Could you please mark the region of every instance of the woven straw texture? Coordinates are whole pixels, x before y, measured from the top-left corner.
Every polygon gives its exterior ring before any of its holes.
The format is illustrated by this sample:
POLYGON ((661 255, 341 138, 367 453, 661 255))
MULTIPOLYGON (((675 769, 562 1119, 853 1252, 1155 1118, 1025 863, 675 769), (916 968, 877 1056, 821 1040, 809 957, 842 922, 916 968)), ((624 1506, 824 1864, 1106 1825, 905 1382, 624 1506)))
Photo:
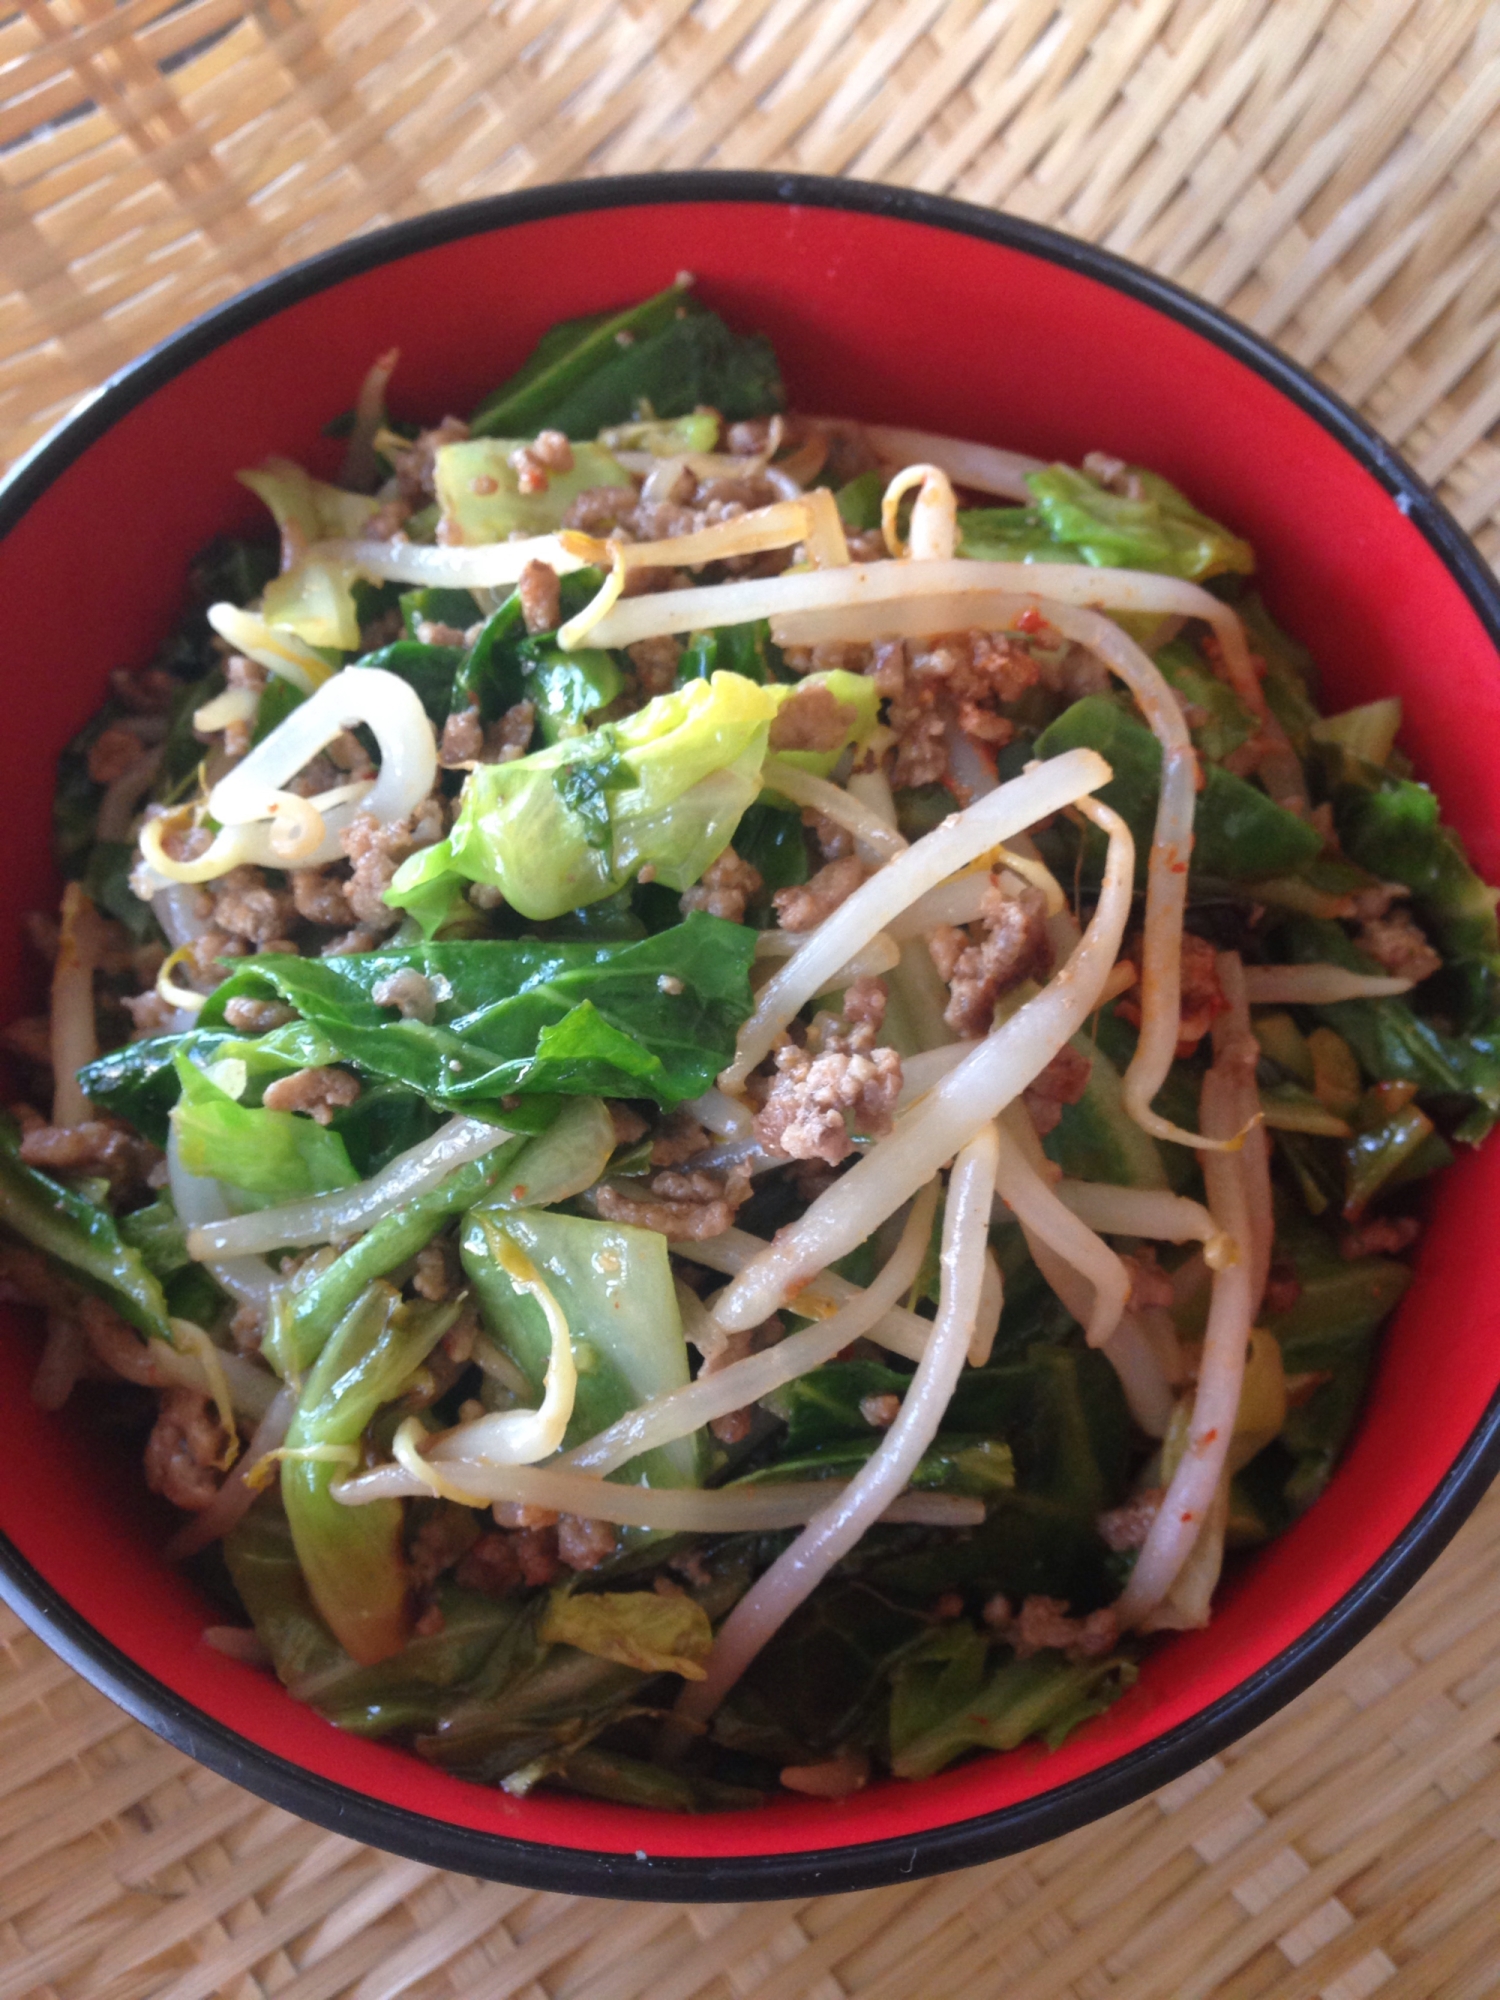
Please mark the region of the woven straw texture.
MULTIPOLYGON (((1500 556, 1500 8, 1483 0, 486 0, 482 0, 26 0, 0 22, 0 450, 14 455, 117 365, 244 284, 363 229, 453 200, 569 177, 667 168, 768 167, 847 173, 939 190, 1059 225, 1153 266, 1250 322, 1356 402, 1439 489, 1491 558, 1500 556)), ((0 1613, 0 2000, 279 1995, 279 2000, 506 2000, 983 2000, 1186 2000, 1218 1994, 1245 2000, 1462 2000, 1500 1990, 1500 1507, 1495 1496, 1422 1585, 1353 1656, 1276 1720, 1155 1798, 1031 1854, 926 1884, 858 1896, 736 1908, 621 1907, 480 1884, 382 1855, 257 1803, 129 1722, 0 1613)))

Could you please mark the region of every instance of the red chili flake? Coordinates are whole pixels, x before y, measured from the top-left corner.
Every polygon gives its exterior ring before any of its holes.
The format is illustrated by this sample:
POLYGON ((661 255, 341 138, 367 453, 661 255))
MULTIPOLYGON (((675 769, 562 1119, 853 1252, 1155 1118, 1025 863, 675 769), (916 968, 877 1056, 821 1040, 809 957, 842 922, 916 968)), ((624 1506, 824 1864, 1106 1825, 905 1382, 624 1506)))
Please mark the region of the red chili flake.
POLYGON ((1027 606, 1015 621, 1015 629, 1025 634, 1034 635, 1042 630, 1045 622, 1036 606, 1027 606))
POLYGON ((1180 1516, 1180 1520, 1185 1524, 1191 1524, 1195 1517, 1191 1511, 1184 1511, 1180 1516))

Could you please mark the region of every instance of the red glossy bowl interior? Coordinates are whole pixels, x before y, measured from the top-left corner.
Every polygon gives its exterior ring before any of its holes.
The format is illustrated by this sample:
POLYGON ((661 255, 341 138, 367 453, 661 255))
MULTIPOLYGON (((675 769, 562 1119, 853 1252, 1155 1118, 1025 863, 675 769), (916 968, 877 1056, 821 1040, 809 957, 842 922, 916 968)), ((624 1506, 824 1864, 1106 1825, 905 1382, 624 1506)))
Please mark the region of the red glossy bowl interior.
MULTIPOLYGON (((1405 743, 1492 880, 1500 870, 1500 666, 1478 615, 1425 536, 1349 450, 1251 366, 1147 303, 1060 262, 914 220, 766 200, 694 200, 558 215, 455 239, 365 271, 286 307, 194 360, 86 447, 0 545, 0 601, 5 602, 4 727, 12 801, 0 895, 4 1018, 37 1000, 18 940, 20 915, 54 899, 46 826, 54 756, 98 701, 110 668, 144 661, 174 616, 188 558, 213 532, 254 522, 259 512, 232 474, 274 451, 327 467, 333 449, 318 435, 381 347, 401 345, 395 409, 427 419, 466 409, 515 366, 550 322, 648 294, 686 266, 728 318, 774 338, 796 407, 886 419, 1074 459, 1094 447, 1152 464, 1255 542, 1274 609, 1317 655, 1330 706, 1392 692, 1406 700, 1405 743)), ((8 1425, 0 1465, 0 1527, 43 1579, 99 1633, 178 1698, 308 1772, 442 1822, 575 1850, 659 1856, 785 1855, 916 1836, 1024 1801, 1139 1752, 1258 1675, 1339 1603, 1412 1523, 1459 1457, 1500 1384, 1500 1240, 1486 1221, 1500 1202, 1500 1149, 1467 1156, 1442 1182, 1414 1289, 1383 1349, 1359 1432, 1326 1495, 1301 1523, 1240 1573, 1208 1631, 1177 1637, 1153 1653, 1134 1693, 1059 1751, 985 1759, 921 1785, 887 1784, 841 1804, 788 1800, 751 1813, 683 1819, 542 1794, 519 1801, 433 1772, 405 1753, 338 1734, 261 1674, 217 1656, 200 1642, 207 1607, 155 1554, 161 1528, 129 1467, 80 1435, 74 1419, 33 1415, 26 1395, 35 1334, 16 1314, 0 1349, 8 1425)))

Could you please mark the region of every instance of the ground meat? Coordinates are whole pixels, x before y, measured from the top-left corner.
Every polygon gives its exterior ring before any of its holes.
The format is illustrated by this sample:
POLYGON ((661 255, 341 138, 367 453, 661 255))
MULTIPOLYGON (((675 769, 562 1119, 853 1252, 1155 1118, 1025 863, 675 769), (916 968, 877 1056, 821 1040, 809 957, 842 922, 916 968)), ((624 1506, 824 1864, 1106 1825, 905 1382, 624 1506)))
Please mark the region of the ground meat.
POLYGON ((826 685, 805 685, 792 694, 782 705, 770 725, 768 743, 772 752, 793 751, 826 752, 841 748, 859 719, 852 705, 839 702, 826 685))
POLYGON ((514 761, 526 754, 535 726, 535 704, 529 700, 523 700, 507 709, 500 719, 486 733, 483 761, 498 763, 514 761))
POLYGON ((557 1524, 557 1545, 560 1562, 575 1571, 585 1571, 595 1569, 617 1549, 617 1533, 612 1523, 562 1513, 557 1524))
POLYGON ((1065 1043, 1052 1060, 1033 1080, 1023 1093, 1022 1101, 1035 1131, 1043 1138, 1060 1123, 1064 1106, 1080 1102, 1087 1088, 1092 1068, 1091 1061, 1065 1043))
POLYGON ((1144 1247, 1133 1255, 1122 1255, 1121 1260, 1129 1279, 1129 1303, 1132 1309, 1140 1310, 1156 1307, 1170 1310, 1175 1302, 1171 1276, 1160 1268, 1153 1249, 1144 1247))
POLYGON ((984 1622, 1009 1640, 1019 1658, 1026 1659, 1043 1650, 1060 1650, 1076 1660, 1101 1657, 1112 1650, 1118 1639, 1118 1621, 1112 1606, 1078 1618, 1069 1615, 1067 1601, 1033 1594, 1025 1599, 1018 1614, 1013 1614, 1005 1597, 992 1598, 983 1609, 984 1622))
POLYGON ((117 669, 110 674, 111 691, 123 706, 134 713, 142 715, 165 715, 169 713, 182 684, 170 673, 161 668, 147 667, 135 670, 117 669))
POLYGON ((225 1004, 224 1017, 227 1026, 243 1034, 262 1034, 288 1024, 296 1018, 295 1011, 279 1002, 240 997, 233 997, 225 1004))
POLYGON ((298 1071, 278 1079, 265 1090, 263 1105, 270 1110, 306 1113, 322 1126, 330 1125, 334 1109, 349 1105, 361 1095, 360 1081, 351 1071, 333 1066, 319 1066, 298 1071))
POLYGON ((734 1215, 751 1193, 750 1176, 741 1167, 734 1167, 723 1173, 701 1170, 684 1173, 669 1169, 653 1174, 647 1194, 636 1199, 611 1182, 600 1183, 594 1197, 599 1214, 605 1219, 657 1230, 670 1240, 701 1240, 720 1235, 733 1224, 734 1215))
POLYGON ((877 980, 861 977, 846 992, 843 1016, 817 1015, 803 1047, 788 1042, 776 1054, 776 1072, 754 1125, 760 1143, 797 1160, 817 1160, 837 1166, 854 1148, 848 1127, 872 1137, 889 1131, 902 1083, 901 1056, 892 1048, 875 1046, 888 1002, 884 986, 877 980))
POLYGON ((125 774, 143 755, 142 741, 136 731, 116 724, 103 730, 90 747, 87 758, 87 770, 90 780, 97 785, 107 786, 125 774))
POLYGON ((999 709, 1016 700, 1040 677, 1036 661, 1024 647, 1008 637, 972 630, 941 635, 921 643, 887 642, 876 648, 871 670, 882 693, 889 700, 888 721, 899 739, 892 783, 901 788, 941 782, 948 774, 947 731, 954 724, 970 737, 993 748, 1011 741, 1015 726, 999 709))
POLYGON ((801 814, 803 824, 813 833, 824 861, 843 859, 854 851, 853 836, 847 828, 829 819, 816 809, 807 808, 801 814))
MULTIPOLYGON (((1176 1055, 1180 1060, 1191 1056, 1215 1019, 1230 1006, 1218 979, 1216 948, 1208 941, 1185 931, 1182 942, 1181 961, 1181 1011, 1176 1055)), ((1139 1028, 1141 1021, 1139 977, 1136 986, 1114 1003, 1118 1016, 1139 1028)), ((1138 969, 1143 965, 1144 947, 1139 933, 1126 943, 1121 955, 1138 969)))
POLYGON ((777 1052, 775 1078, 755 1122, 756 1136, 765 1147, 796 1159, 817 1159, 836 1166, 854 1149, 848 1126, 873 1137, 889 1131, 902 1080, 901 1058, 893 1048, 877 1048, 866 1054, 827 1053, 815 1056, 792 1043, 777 1052))
POLYGON ((460 1562, 479 1540, 481 1532, 478 1517, 473 1510, 451 1502, 439 1501, 423 1511, 408 1548, 408 1564, 413 1584, 420 1590, 430 1589, 440 1576, 460 1562))
POLYGON ((210 885, 213 908, 213 922, 218 929, 260 945, 284 938, 295 914, 293 897, 288 891, 271 888, 262 868, 245 865, 236 867, 210 885))
POLYGON ((1052 965, 1052 953, 1046 927, 1046 904, 1042 893, 1027 883, 1011 891, 993 877, 981 906, 978 933, 943 925, 929 936, 929 949, 939 972, 949 985, 950 997, 943 1019, 961 1037, 983 1037, 993 1025, 996 999, 1023 978, 1045 975, 1052 965))
POLYGON ((440 1302, 450 1295, 453 1285, 453 1274, 445 1247, 440 1241, 427 1244, 417 1255, 415 1268, 411 1281, 411 1288, 416 1295, 431 1302, 440 1302))
POLYGON ((895 1421, 901 1410, 901 1398, 893 1393, 867 1395, 861 1399, 859 1407, 862 1419, 873 1428, 888 1429, 895 1421))
POLYGON ((798 933, 812 930, 844 902, 864 881, 863 865, 856 856, 850 854, 824 864, 805 884, 786 888, 775 893, 772 899, 781 929, 798 933))
POLYGON ((1100 1514, 1096 1521, 1098 1532, 1109 1548, 1118 1554, 1143 1547, 1158 1512, 1166 1490, 1161 1487, 1151 1487, 1120 1506, 1100 1514))
POLYGON ((1341 1257, 1350 1262, 1370 1256, 1398 1254, 1411 1246, 1420 1234, 1421 1224, 1416 1218, 1408 1216, 1373 1218, 1346 1232, 1340 1237, 1339 1248, 1341 1257))
POLYGON ((651 1162, 654 1167, 667 1168, 678 1166, 707 1148, 712 1142, 711 1135, 686 1109, 678 1108, 667 1115, 658 1128, 652 1143, 651 1162))
POLYGON ((438 1001, 437 990, 432 980, 408 966, 399 970, 376 982, 371 990, 371 999, 378 1007, 395 1007, 403 1018, 429 1024, 435 1020, 438 1001))
POLYGON ((585 489, 571 500, 564 511, 562 525, 598 538, 605 538, 629 519, 636 508, 638 497, 635 487, 597 487, 585 489))
POLYGON ((1359 925, 1355 941, 1392 976, 1419 982, 1441 969, 1442 960, 1408 912, 1400 908, 1386 915, 1365 920, 1359 925))
POLYGON ((442 840, 445 832, 443 808, 440 799, 429 796, 406 818, 384 826, 369 813, 357 813, 342 837, 342 845, 353 866, 344 894, 357 924, 379 934, 397 926, 402 914, 384 904, 383 897, 401 863, 416 851, 442 840))
POLYGON ((680 907, 684 915, 701 910, 736 923, 743 921, 748 901, 763 887, 763 879, 759 871, 739 857, 732 847, 726 847, 704 873, 698 884, 684 891, 680 898, 680 907))
POLYGON ((560 585, 557 573, 545 562, 534 559, 525 565, 517 585, 517 591, 528 634, 538 634, 555 630, 560 620, 560 585))
POLYGON ((342 883, 331 875, 327 869, 321 867, 290 871, 287 878, 296 912, 304 920, 324 928, 343 929, 350 924, 352 916, 342 883))
POLYGON ((534 441, 522 445, 510 453, 508 463, 517 476, 518 489, 523 495, 532 496, 544 493, 548 490, 551 474, 571 471, 574 462, 571 444, 563 432, 555 430, 543 430, 534 441))
POLYGON ((422 432, 405 449, 392 451, 391 458, 400 496, 414 512, 435 498, 434 474, 436 453, 443 445, 466 440, 469 435, 468 424, 450 415, 434 428, 422 432))
POLYGON ((27 1164, 53 1175, 106 1178, 117 1198, 141 1186, 162 1157, 157 1148, 122 1125, 103 1119, 90 1119, 67 1127, 39 1123, 25 1131, 20 1143, 20 1158, 27 1164))
POLYGON ((131 1040, 136 1041, 162 1034, 176 1031, 179 1025, 176 1009, 152 989, 137 995, 122 997, 121 1004, 130 1016, 132 1024, 131 1040))
POLYGON ((250 1353, 258 1351, 264 1338, 265 1326, 265 1316, 262 1308, 252 1303, 245 1303, 238 1306, 231 1317, 229 1325, 230 1337, 237 1352, 250 1353))
POLYGON ((636 1142, 644 1137, 649 1129, 648 1121, 625 1102, 618 1100, 608 1100, 606 1104, 613 1128, 616 1148, 633 1146, 636 1142))
POLYGON ((440 745, 440 761, 445 768, 465 767, 481 761, 484 745, 484 733, 479 708, 471 706, 463 710, 450 713, 443 726, 440 745))
POLYGON ((219 1488, 218 1466, 224 1457, 229 1441, 208 1397, 193 1389, 174 1387, 163 1391, 159 1414, 146 1446, 144 1460, 147 1486, 184 1511, 201 1511, 213 1501, 219 1488))
POLYGON ((181 962, 193 985, 198 991, 210 992, 229 975, 219 960, 245 955, 247 943, 241 938, 233 936, 214 926, 191 941, 186 958, 181 962))
POLYGON ((648 698, 667 692, 674 685, 681 654, 681 642, 675 637, 669 635, 640 641, 626 649, 640 693, 648 698))
POLYGON ((504 1597, 520 1586, 541 1587, 555 1581, 560 1565, 557 1548, 557 1530, 552 1527, 497 1529, 483 1533, 459 1562, 455 1577, 460 1586, 494 1598, 504 1597))

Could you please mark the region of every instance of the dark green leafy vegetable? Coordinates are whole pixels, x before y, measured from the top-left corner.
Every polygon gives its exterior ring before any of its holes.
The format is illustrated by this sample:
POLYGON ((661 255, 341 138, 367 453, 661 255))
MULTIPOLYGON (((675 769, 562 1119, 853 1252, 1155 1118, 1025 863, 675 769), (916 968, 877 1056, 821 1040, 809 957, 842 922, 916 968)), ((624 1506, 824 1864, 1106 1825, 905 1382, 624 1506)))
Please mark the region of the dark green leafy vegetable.
POLYGON ((843 525, 851 532, 868 532, 880 527, 884 484, 880 472, 873 468, 855 477, 836 491, 835 498, 843 525))
POLYGON ((1218 763, 1251 739, 1259 726, 1256 719, 1226 682, 1213 673, 1192 645, 1179 638, 1154 652, 1155 663, 1193 717, 1191 736, 1201 756, 1218 763))
MULTIPOLYGON (((168 1191, 163 1190, 153 1202, 119 1218, 117 1225, 122 1242, 138 1253, 149 1270, 161 1279, 167 1279, 190 1264, 185 1230, 168 1191)), ((178 1316, 193 1318, 192 1313, 178 1316)))
POLYGON ((537 705, 537 726, 545 743, 552 744, 584 732, 598 712, 616 700, 624 688, 624 679, 611 653, 596 649, 578 649, 567 654, 549 641, 529 639, 518 647, 525 696, 537 705))
POLYGON ((455 646, 426 644, 413 639, 403 639, 387 645, 361 658, 361 666, 388 672, 407 683, 418 696, 430 720, 440 730, 452 707, 455 677, 466 656, 464 650, 455 646))
POLYGON ((773 351, 763 338, 735 334, 688 290, 674 286, 635 307, 554 328, 517 374, 481 404, 470 421, 474 435, 521 436, 556 427, 575 439, 593 439, 603 428, 645 418, 685 417, 700 405, 710 405, 730 421, 772 414, 784 408, 784 395, 773 351))
POLYGON ((123 1240, 108 1210, 20 1160, 20 1130, 8 1114, 0 1113, 0 1225, 50 1258, 69 1277, 108 1300, 125 1319, 147 1336, 172 1342, 167 1305, 158 1279, 136 1248, 123 1240))
POLYGON ((891 1708, 891 1767, 898 1777, 930 1777, 969 1749, 1009 1750, 1036 1735, 1055 1747, 1082 1722, 1104 1711, 1135 1681, 1134 1665, 1118 1658, 1074 1664, 1057 1652, 1042 1652, 1027 1660, 1013 1659, 979 1682, 974 1671, 982 1662, 960 1636, 951 1636, 945 1628, 912 1652, 896 1669, 891 1708))
MULTIPOLYGON (((1218 766, 1205 765, 1205 786, 1198 796, 1191 867, 1194 873, 1236 881, 1296 873, 1318 855, 1323 842, 1313 826, 1272 802, 1263 792, 1218 766)), ((1144 873, 1158 801, 1161 749, 1154 735, 1111 697, 1099 695, 1076 702, 1041 733, 1035 749, 1046 758, 1076 747, 1094 748, 1111 763, 1115 776, 1097 795, 1125 818, 1136 840, 1138 872, 1144 873)))
POLYGON ((215 1027, 232 997, 278 998, 299 1010, 343 1060, 416 1089, 433 1104, 457 1107, 492 1105, 509 1093, 553 1093, 648 1097, 669 1105, 701 1093, 732 1055, 736 1030, 751 1008, 748 974, 755 933, 697 911, 673 931, 627 944, 544 944, 526 940, 424 944, 319 960, 270 954, 247 961, 213 995, 200 1018, 215 1027), (401 1018, 371 998, 375 985, 404 968, 424 974, 442 997, 433 1024, 401 1018), (661 979, 681 980, 681 991, 662 989, 661 979))
POLYGON ((761 685, 790 679, 784 670, 781 649, 771 640, 769 621, 761 620, 741 625, 726 626, 690 634, 684 644, 676 675, 678 686, 692 680, 710 680, 715 672, 731 671, 761 685))

